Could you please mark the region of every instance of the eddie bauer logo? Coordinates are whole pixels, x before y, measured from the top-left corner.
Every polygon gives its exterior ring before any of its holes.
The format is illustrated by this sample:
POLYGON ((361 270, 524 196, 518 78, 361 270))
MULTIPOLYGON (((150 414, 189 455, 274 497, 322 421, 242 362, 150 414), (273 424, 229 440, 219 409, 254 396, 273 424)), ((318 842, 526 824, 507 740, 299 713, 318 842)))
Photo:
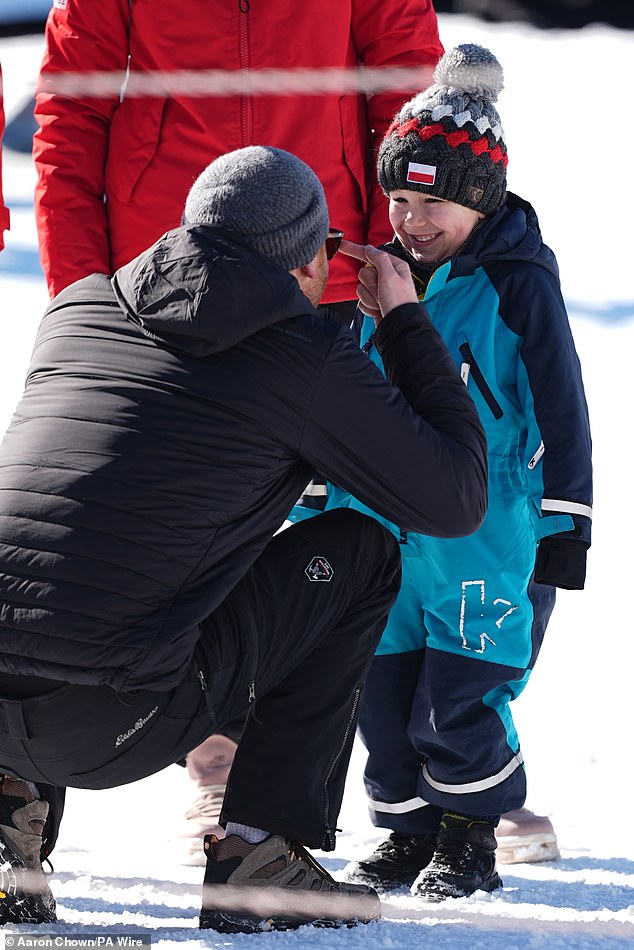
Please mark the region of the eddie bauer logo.
POLYGON ((159 707, 157 705, 144 717, 139 718, 131 728, 118 736, 115 743, 115 747, 119 747, 122 743, 126 741, 142 728, 146 725, 146 724, 157 712, 159 707))

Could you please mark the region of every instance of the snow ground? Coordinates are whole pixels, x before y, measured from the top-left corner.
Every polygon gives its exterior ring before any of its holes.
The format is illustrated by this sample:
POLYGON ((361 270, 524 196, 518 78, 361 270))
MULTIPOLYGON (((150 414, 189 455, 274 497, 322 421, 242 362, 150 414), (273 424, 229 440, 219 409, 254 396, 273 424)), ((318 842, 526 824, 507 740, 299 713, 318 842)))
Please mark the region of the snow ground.
MULTIPOLYGON (((228 937, 197 930, 202 870, 178 865, 173 841, 190 795, 185 772, 176 766, 134 785, 103 792, 70 791, 51 882, 58 904, 58 923, 45 929, 55 936, 148 934, 161 949, 225 948, 310 946, 316 950, 391 950, 623 950, 634 941, 634 823, 629 816, 632 782, 631 700, 634 663, 634 632, 628 591, 632 588, 630 544, 634 533, 634 513, 628 501, 631 481, 631 368, 634 333, 631 226, 634 204, 627 182, 634 139, 626 98, 633 76, 634 33, 596 26, 569 32, 482 23, 465 16, 440 15, 441 36, 446 47, 471 40, 489 46, 504 66, 507 86, 498 101, 510 154, 509 187, 533 201, 546 239, 555 249, 583 370, 592 423, 596 477, 594 537, 586 592, 561 592, 536 672, 514 711, 529 775, 528 807, 551 816, 558 835, 562 859, 542 864, 501 867, 505 889, 428 908, 405 893, 385 899, 383 921, 343 932, 303 928, 294 933, 228 937)), ((5 428, 20 391, 36 326, 48 299, 37 260, 32 203, 33 171, 29 159, 5 150, 4 186, 13 221, 0 262, 0 317, 4 325, 0 355, 0 432, 5 428)), ((335 876, 348 860, 366 854, 383 835, 369 824, 361 788, 362 750, 356 747, 348 779, 337 852, 320 858, 335 876)), ((16 111, 36 78, 41 37, 0 39, 8 118, 16 111)), ((9 944, 26 926, 0 932, 9 944)))

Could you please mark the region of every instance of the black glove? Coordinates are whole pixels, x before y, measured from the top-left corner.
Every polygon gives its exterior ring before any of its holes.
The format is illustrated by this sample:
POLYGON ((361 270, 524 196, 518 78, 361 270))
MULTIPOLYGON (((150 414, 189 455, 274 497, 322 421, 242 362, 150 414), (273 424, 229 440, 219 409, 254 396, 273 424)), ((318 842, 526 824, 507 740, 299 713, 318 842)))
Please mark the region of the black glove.
POLYGON ((586 569, 586 558, 588 546, 585 542, 578 539, 553 536, 547 536, 540 541, 538 547, 534 573, 534 579, 536 583, 552 585, 563 589, 580 590, 584 588, 586 569))

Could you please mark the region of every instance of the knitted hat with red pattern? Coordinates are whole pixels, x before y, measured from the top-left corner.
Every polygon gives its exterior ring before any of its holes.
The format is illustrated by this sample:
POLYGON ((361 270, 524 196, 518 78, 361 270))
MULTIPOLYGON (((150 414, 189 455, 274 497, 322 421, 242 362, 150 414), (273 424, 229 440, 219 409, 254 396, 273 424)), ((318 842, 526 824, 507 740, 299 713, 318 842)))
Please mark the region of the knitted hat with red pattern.
POLYGON ((434 73, 434 84, 404 105, 387 131, 378 153, 378 179, 385 193, 399 189, 419 191, 454 202, 490 215, 500 208, 505 199, 507 155, 500 118, 494 105, 503 86, 503 69, 490 51, 476 44, 463 44, 449 51, 441 58, 434 73))

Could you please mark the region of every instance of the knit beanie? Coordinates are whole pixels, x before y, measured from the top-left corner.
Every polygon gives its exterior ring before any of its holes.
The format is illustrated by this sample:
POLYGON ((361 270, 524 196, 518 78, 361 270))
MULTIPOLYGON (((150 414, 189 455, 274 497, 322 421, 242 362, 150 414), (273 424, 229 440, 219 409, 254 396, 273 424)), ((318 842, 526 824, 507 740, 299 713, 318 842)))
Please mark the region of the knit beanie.
POLYGON ((329 227, 326 201, 322 185, 313 171, 295 155, 281 149, 267 146, 251 146, 224 154, 208 165, 193 184, 186 200, 183 223, 211 225, 232 233, 239 241, 287 271, 311 262, 325 241, 329 227))
POLYGON ((498 210, 505 200, 507 155, 500 118, 494 104, 503 86, 503 69, 490 51, 476 44, 463 44, 445 53, 434 71, 434 84, 404 105, 387 131, 378 153, 378 179, 385 193, 399 189, 419 191, 457 203, 489 215, 498 210))

